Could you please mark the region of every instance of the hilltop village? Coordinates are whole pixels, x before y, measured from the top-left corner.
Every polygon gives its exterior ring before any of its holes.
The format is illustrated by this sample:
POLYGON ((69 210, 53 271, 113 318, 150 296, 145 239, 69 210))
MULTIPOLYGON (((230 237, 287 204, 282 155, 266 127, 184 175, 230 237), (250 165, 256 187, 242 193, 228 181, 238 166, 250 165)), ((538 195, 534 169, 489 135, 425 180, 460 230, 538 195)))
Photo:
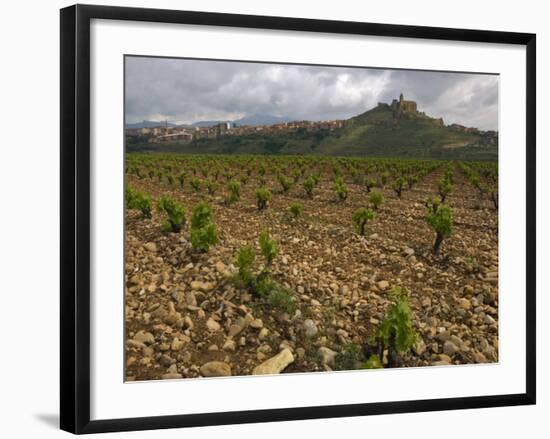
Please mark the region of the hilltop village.
MULTIPOLYGON (((295 132, 311 133, 320 132, 328 133, 345 127, 354 123, 354 118, 343 120, 310 121, 308 120, 285 122, 267 125, 238 125, 233 122, 222 122, 207 126, 195 126, 191 125, 169 126, 167 122, 161 123, 157 126, 134 128, 126 128, 125 132, 127 140, 140 143, 159 144, 185 144, 202 139, 215 140, 231 136, 240 137, 264 135, 270 136, 295 132)), ((393 99, 390 104, 380 102, 375 109, 390 109, 393 113, 393 123, 397 123, 401 120, 413 118, 428 120, 437 126, 445 127, 443 118, 432 118, 419 110, 416 101, 405 100, 402 93, 398 99, 393 99)), ((477 128, 464 126, 454 123, 446 127, 456 131, 482 135, 488 139, 488 144, 496 144, 498 136, 497 131, 482 131, 477 128)))
POLYGON ((296 121, 280 123, 268 125, 254 125, 238 126, 233 122, 226 122, 218 123, 212 126, 202 127, 183 127, 179 126, 171 127, 166 124, 153 127, 125 129, 127 137, 148 136, 148 143, 186 143, 200 139, 217 139, 227 136, 244 136, 248 135, 285 133, 300 130, 304 130, 310 132, 322 130, 331 131, 343 127, 346 121, 342 120, 331 120, 327 121, 296 121))

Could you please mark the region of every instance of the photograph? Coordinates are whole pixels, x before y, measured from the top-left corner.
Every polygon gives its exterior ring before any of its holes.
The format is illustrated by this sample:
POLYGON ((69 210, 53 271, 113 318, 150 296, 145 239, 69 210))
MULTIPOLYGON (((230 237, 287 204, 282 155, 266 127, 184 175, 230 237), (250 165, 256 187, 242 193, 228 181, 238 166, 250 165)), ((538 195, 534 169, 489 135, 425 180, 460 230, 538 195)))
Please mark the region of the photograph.
POLYGON ((365 438, 442 439, 517 438, 550 428, 550 379, 540 380, 549 356, 550 325, 541 299, 550 289, 550 230, 550 171, 549 129, 550 89, 543 81, 550 73, 550 26, 542 4, 468 0, 451 9, 438 2, 322 2, 223 0, 50 2, 8 2, 0 32, 5 32, 3 110, 2 224, 3 288, 1 398, 4 409, 0 437, 51 439, 80 435, 148 439, 337 439, 344 434, 365 438))
POLYGON ((119 134, 124 146, 124 219, 124 291, 112 291, 124 299, 124 382, 355 371, 368 374, 371 370, 420 367, 472 367, 499 362, 499 73, 417 70, 379 66, 316 65, 258 61, 164 57, 126 54, 124 58, 124 132, 119 134))

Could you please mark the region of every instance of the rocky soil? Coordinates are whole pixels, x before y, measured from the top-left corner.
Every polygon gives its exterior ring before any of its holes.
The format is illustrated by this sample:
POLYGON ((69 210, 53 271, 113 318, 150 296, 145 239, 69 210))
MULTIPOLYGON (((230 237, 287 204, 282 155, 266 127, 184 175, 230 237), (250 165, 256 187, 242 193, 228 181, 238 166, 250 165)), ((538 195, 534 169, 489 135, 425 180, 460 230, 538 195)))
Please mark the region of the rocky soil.
POLYGON ((282 195, 274 178, 268 182, 274 194, 268 209, 260 212, 256 209, 254 191, 259 186, 253 177, 241 190, 241 200, 233 206, 224 205, 225 188, 213 195, 158 183, 127 175, 127 183, 152 195, 153 199, 169 194, 186 204, 189 213, 198 201, 205 199, 211 203, 221 242, 205 253, 194 252, 190 244, 188 226, 178 234, 162 234, 160 227, 162 220, 155 212, 152 220, 140 219, 136 211, 126 211, 125 290, 126 380, 145 380, 333 370, 340 368, 338 359, 350 344, 364 346, 383 318, 389 303, 388 292, 394 285, 408 288, 419 341, 411 352, 403 357, 403 367, 498 362, 498 215, 488 200, 482 200, 456 166, 454 188, 448 199, 455 221, 452 237, 443 242, 440 257, 434 258, 430 251, 435 237, 425 220, 424 199, 437 193, 437 183, 444 169, 436 170, 399 199, 389 188, 382 190, 385 200, 374 220, 368 223, 366 236, 360 236, 352 229, 351 216, 356 209, 368 205, 364 186, 348 183, 349 197, 345 202, 337 202, 329 175, 323 176, 311 199, 305 198, 301 184, 282 195), (256 248, 259 263, 258 235, 267 228, 280 249, 272 269, 274 279, 294 292, 298 311, 290 315, 237 288, 232 280, 236 252, 245 244, 256 248), (291 219, 287 212, 288 206, 296 200, 304 205, 303 217, 291 219))

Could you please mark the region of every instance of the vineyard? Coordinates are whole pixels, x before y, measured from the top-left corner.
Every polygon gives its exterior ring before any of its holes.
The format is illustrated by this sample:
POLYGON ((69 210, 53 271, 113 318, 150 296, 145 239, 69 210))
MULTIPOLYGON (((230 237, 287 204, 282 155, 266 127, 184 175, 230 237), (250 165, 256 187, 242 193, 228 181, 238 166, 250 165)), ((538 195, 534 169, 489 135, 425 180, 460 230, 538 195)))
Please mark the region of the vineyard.
POLYGON ((498 169, 496 163, 402 159, 317 157, 305 156, 145 154, 131 153, 126 155, 125 275, 126 380, 138 380, 423 366, 498 362, 498 169))

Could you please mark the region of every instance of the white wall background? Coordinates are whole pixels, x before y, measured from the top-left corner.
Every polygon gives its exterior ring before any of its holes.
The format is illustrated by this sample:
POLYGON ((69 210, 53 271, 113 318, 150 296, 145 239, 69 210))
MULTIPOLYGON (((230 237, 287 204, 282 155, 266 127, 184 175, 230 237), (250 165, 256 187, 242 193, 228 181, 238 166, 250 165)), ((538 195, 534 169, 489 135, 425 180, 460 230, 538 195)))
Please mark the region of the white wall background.
MULTIPOLYGON (((71 3, 57 0, 46 2, 29 0, 3 5, 0 21, 2 60, 0 71, 0 271, 0 434, 4 437, 60 437, 66 434, 57 430, 58 414, 58 375, 59 195, 59 131, 58 104, 59 26, 58 9, 71 3)), ((316 18, 532 32, 538 36, 538 273, 538 339, 539 363, 538 406, 294 422, 131 433, 104 435, 110 437, 176 438, 184 434, 189 438, 239 437, 244 438, 301 437, 332 438, 344 434, 357 437, 457 438, 543 436, 549 427, 544 415, 550 412, 550 384, 542 371, 548 367, 548 353, 549 325, 543 319, 548 301, 543 297, 550 284, 550 278, 544 275, 550 261, 547 249, 550 244, 549 233, 539 226, 550 221, 550 206, 544 202, 550 190, 550 175, 544 173, 545 167, 550 165, 550 154, 541 147, 548 139, 548 130, 542 123, 549 118, 548 110, 541 105, 544 99, 550 100, 550 88, 545 80, 549 75, 550 30, 547 25, 548 12, 543 2, 531 0, 516 2, 462 0, 458 2, 392 0, 388 2, 360 2, 349 0, 334 2, 283 0, 264 2, 249 0, 127 1, 89 1, 89 3, 316 18)))

